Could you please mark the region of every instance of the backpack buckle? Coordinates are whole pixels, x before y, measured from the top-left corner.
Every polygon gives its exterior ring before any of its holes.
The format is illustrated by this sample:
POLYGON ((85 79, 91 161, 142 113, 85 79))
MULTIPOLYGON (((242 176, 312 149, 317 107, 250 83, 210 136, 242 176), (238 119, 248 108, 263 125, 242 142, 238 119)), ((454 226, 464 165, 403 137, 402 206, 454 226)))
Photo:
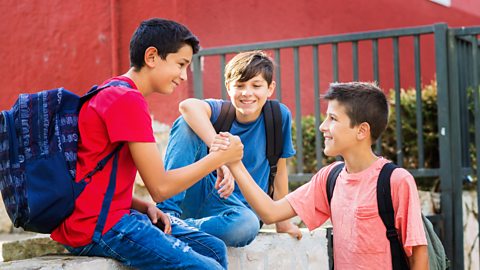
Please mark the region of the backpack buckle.
POLYGON ((270 168, 270 174, 272 177, 276 177, 277 173, 277 165, 275 164, 276 165, 271 165, 270 168))

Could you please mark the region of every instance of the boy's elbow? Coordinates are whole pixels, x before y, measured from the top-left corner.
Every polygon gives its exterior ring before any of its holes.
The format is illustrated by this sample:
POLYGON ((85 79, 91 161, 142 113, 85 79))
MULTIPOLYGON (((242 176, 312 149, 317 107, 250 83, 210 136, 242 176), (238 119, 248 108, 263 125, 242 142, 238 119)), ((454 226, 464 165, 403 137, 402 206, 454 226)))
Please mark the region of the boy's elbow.
POLYGON ((267 214, 261 215, 261 220, 262 220, 264 224, 269 225, 276 223, 278 221, 269 213, 267 214))
POLYGON ((185 100, 184 100, 179 103, 179 112, 182 114, 184 114, 188 112, 188 111, 198 100, 194 98, 189 98, 185 100))
POLYGON ((158 203, 162 202, 166 200, 170 197, 168 194, 167 190, 161 188, 157 188, 155 191, 150 194, 154 202, 158 203))

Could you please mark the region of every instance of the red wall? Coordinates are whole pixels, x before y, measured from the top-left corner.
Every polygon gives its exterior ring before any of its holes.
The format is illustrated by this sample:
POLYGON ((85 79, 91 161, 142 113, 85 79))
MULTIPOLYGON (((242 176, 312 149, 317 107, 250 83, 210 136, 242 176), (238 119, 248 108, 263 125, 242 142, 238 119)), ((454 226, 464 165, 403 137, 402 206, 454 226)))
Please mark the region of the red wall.
MULTIPOLYGON (((0 68, 0 109, 6 109, 11 106, 20 92, 30 92, 62 86, 79 93, 85 92, 92 84, 96 84, 113 75, 123 73, 129 68, 128 47, 130 36, 140 21, 152 17, 162 17, 176 20, 185 24, 199 37, 204 48, 238 44, 335 34, 423 25, 446 21, 451 26, 480 25, 480 17, 454 8, 444 7, 426 0, 315 1, 307 0, 262 1, 250 0, 205 0, 201 1, 151 0, 136 1, 120 0, 101 1, 85 0, 81 1, 63 0, 38 1, 30 0, 19 1, 3 0, 0 4, 0 10, 3 14, 0 18, 0 54, 2 61, 0 68)), ((191 81, 170 96, 153 96, 148 98, 152 112, 156 120, 170 124, 178 114, 177 103, 191 94, 191 81)), ((480 10, 480 2, 476 0, 453 1, 458 6, 464 2, 472 6, 471 10, 480 10)), ((287 106, 292 104, 290 86, 286 85, 284 90, 287 106)), ((206 81, 218 79, 219 74, 207 74, 206 81)))

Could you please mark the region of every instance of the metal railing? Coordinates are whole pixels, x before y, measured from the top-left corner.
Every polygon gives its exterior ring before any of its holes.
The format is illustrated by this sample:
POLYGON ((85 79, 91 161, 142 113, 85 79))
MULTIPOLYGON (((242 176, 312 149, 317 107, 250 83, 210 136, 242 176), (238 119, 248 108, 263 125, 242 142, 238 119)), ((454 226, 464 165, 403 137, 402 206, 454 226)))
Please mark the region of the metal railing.
MULTIPOLYGON (((320 99, 322 86, 335 81, 377 81, 383 89, 394 91, 395 109, 395 134, 396 162, 402 167, 405 156, 402 123, 401 90, 412 87, 416 89, 415 113, 417 135, 416 140, 418 148, 416 167, 407 169, 417 178, 431 177, 440 179, 442 213, 432 218, 441 230, 441 235, 448 255, 453 261, 452 269, 463 269, 463 228, 462 219, 453 217, 462 215, 462 181, 474 173, 468 150, 471 144, 468 128, 474 120, 474 130, 480 131, 480 117, 474 117, 468 114, 467 107, 473 104, 475 116, 480 115, 478 86, 479 82, 479 61, 478 38, 480 27, 449 29, 445 23, 426 26, 307 38, 212 48, 202 50, 193 57, 194 93, 196 98, 217 97, 227 98, 223 73, 228 57, 242 51, 255 50, 264 50, 271 53, 276 64, 275 80, 277 84, 276 99, 290 104, 296 125, 296 164, 295 171, 289 175, 289 180, 304 182, 311 178, 312 173, 304 171, 304 151, 301 124, 303 114, 313 114, 316 127, 320 125, 322 109, 320 99), (425 142, 424 121, 436 121, 438 126, 439 165, 434 167, 425 167, 425 142), (422 107, 422 78, 436 78, 437 88, 437 111, 438 119, 425 119, 422 107), (470 88, 474 90, 468 100, 467 93, 470 88)), ((320 169, 325 163, 322 134, 316 129, 315 134, 315 154, 317 161, 316 170, 320 169)), ((480 132, 475 132, 474 144, 480 146, 480 132)), ((382 153, 382 146, 379 140, 376 145, 376 151, 382 153)), ((480 154, 480 147, 476 147, 476 157, 480 154)), ((475 162, 477 169, 480 164, 478 157, 475 162)), ((477 180, 480 173, 476 170, 477 180)))

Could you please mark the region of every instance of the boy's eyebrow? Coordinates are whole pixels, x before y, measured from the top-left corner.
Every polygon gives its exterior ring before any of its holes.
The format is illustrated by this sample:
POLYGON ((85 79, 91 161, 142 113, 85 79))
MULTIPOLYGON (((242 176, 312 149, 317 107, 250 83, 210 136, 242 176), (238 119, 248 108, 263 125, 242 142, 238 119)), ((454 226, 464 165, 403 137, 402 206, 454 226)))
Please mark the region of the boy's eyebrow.
POLYGON ((188 65, 191 61, 190 60, 186 58, 183 58, 180 60, 184 60, 188 65))

